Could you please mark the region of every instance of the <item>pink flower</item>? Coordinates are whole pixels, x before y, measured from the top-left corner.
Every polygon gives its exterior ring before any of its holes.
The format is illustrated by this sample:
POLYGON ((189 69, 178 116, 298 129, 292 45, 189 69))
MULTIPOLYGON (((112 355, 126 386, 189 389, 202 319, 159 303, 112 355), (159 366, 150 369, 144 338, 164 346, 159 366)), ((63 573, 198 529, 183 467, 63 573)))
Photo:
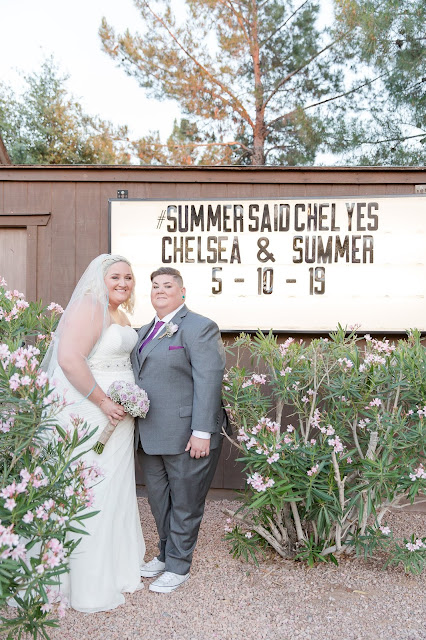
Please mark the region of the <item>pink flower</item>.
POLYGON ((307 475, 310 476, 314 475, 318 472, 319 468, 319 466, 317 463, 316 465, 311 468, 311 469, 307 471, 307 475))
POLYGON ((286 367, 286 368, 280 371, 280 375, 283 376, 285 376, 288 372, 289 374, 292 370, 292 368, 291 367, 286 367))
POLYGON ((12 511, 16 505, 16 502, 14 498, 10 498, 6 500, 4 505, 6 509, 12 511))
MULTIPOLYGON (((380 398, 376 398, 371 401, 370 400, 369 406, 372 407, 376 406, 378 407, 382 405, 382 402, 380 398)), ((366 408, 368 408, 367 406, 366 408)))
POLYGON ((12 391, 16 391, 19 388, 20 384, 20 378, 19 374, 16 373, 12 375, 9 381, 9 386, 12 391))
POLYGON ((41 388, 47 384, 48 384, 48 378, 47 374, 43 371, 40 371, 38 375, 37 374, 36 382, 35 382, 37 387, 40 388, 41 388))
POLYGON ((12 497, 16 492, 16 484, 14 480, 12 483, 1 490, 0 495, 1 497, 6 499, 12 497))
POLYGON ((262 385, 266 384, 266 375, 264 374, 258 375, 260 374, 253 374, 252 377, 252 381, 255 383, 262 384, 262 385))
POLYGON ((424 465, 420 463, 419 467, 416 469, 414 469, 414 473, 410 473, 409 475, 410 479, 414 482, 418 479, 426 479, 426 471, 423 466, 424 465))
POLYGON ((49 518, 48 517, 42 505, 36 508, 36 517, 45 521, 49 518))
POLYGON ((253 475, 248 477, 246 482, 253 487, 256 491, 261 492, 265 491, 268 488, 272 487, 275 483, 274 479, 267 478, 263 478, 259 473, 255 472, 253 475))
POLYGON ((278 453, 274 453, 273 455, 268 458, 267 459, 268 464, 271 464, 279 460, 279 455, 278 453))
POLYGON ((286 427, 287 432, 291 433, 292 432, 295 430, 293 426, 291 425, 287 425, 287 429, 286 427))
POLYGON ((240 442, 246 442, 249 440, 249 436, 246 433, 243 428, 240 428, 238 432, 237 440, 240 442))
POLYGON ((54 312, 55 313, 61 314, 65 311, 64 310, 59 304, 52 302, 51 302, 47 309, 54 312))
POLYGON ((287 353, 288 350, 290 346, 294 341, 294 338, 289 337, 284 343, 279 345, 279 349, 282 356, 284 357, 287 353))
POLYGON ((253 533, 249 531, 245 533, 245 537, 248 539, 252 538, 253 537, 253 533))
POLYGON ((26 481, 22 481, 16 485, 16 492, 17 494, 25 492, 28 485, 28 482, 26 481))
POLYGON ((23 517, 23 522, 27 524, 32 522, 34 519, 34 515, 31 511, 27 511, 27 512, 23 517))
POLYGON ((391 529, 387 526, 380 526, 380 531, 385 535, 389 535, 391 533, 391 529))
POLYGON ((26 549, 24 545, 22 544, 18 544, 11 552, 11 557, 13 560, 24 559, 26 558, 26 549))
POLYGON ((27 482, 29 482, 31 478, 31 474, 29 473, 27 469, 23 469, 20 471, 20 475, 23 480, 27 482))
POLYGON ((336 435, 334 439, 329 439, 328 442, 329 445, 334 447, 334 452, 341 452, 344 450, 344 446, 339 437, 339 436, 336 435))
POLYGON ((10 352, 8 347, 5 343, 1 343, 0 346, 0 358, 3 359, 8 359, 10 356, 10 352))
POLYGON ((48 557, 46 561, 46 565, 52 568, 59 566, 60 562, 60 558, 59 557, 55 555, 52 555, 48 557))
POLYGON ((338 363, 344 365, 344 369, 348 370, 352 368, 354 366, 352 361, 346 358, 339 358, 338 361, 338 363))
POLYGON ((426 546, 421 539, 416 539, 415 543, 408 543, 405 545, 408 550, 411 551, 416 551, 421 549, 426 548, 426 546))
POLYGON ((319 410, 317 409, 315 409, 313 417, 312 417, 310 422, 311 426, 315 428, 319 428, 319 426, 321 419, 321 414, 319 410))

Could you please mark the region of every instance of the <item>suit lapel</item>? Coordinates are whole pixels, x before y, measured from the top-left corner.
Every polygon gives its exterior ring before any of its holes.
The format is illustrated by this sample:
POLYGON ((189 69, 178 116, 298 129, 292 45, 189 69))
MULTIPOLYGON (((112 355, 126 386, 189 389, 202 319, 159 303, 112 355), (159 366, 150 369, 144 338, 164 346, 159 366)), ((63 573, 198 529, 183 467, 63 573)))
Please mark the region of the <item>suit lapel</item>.
MULTIPOLYGON (((160 342, 160 337, 164 332, 164 327, 161 328, 156 336, 144 347, 139 354, 139 349, 141 344, 146 336, 149 332, 149 329, 153 327, 153 321, 148 325, 142 327, 139 333, 141 337, 140 341, 138 341, 137 350, 139 365, 139 371, 140 371, 146 358, 160 342), (144 330, 143 336, 141 335, 144 330)), ((175 324, 180 325, 183 319, 188 312, 188 309, 185 304, 169 322, 175 324)), ((165 336, 162 340, 169 340, 165 336)))

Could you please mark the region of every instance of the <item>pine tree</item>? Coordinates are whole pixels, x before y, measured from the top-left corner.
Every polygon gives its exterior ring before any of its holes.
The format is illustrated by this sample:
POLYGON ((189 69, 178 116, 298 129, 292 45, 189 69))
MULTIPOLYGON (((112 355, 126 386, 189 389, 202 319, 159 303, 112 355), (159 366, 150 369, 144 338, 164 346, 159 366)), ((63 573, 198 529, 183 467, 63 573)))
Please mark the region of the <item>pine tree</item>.
MULTIPOLYGON (((135 0, 143 21, 144 31, 133 35, 128 30, 119 36, 104 18, 99 32, 104 50, 155 99, 175 99, 180 105, 186 126, 197 132, 178 143, 175 130, 171 135, 176 144, 170 152, 170 140, 163 146, 155 133, 138 141, 138 152, 142 162, 174 162, 179 159, 178 147, 188 163, 202 162, 249 164, 313 164, 319 151, 351 152, 350 160, 357 161, 353 150, 365 151, 365 142, 378 143, 377 137, 400 136, 405 139, 411 134, 397 127, 398 119, 392 117, 392 107, 383 122, 383 102, 392 103, 406 87, 405 80, 416 67, 419 53, 404 56, 404 65, 391 63, 388 70, 386 42, 392 41, 396 20, 388 19, 397 4, 411 4, 408 11, 411 27, 416 23, 413 15, 421 5, 420 0, 335 0, 335 21, 320 28, 318 20, 321 2, 313 0, 216 0, 186 0, 186 16, 178 21, 169 0, 135 0), (379 33, 380 41, 373 41, 379 33)), ((419 10, 418 19, 424 23, 424 10, 419 10)), ((413 110, 406 100, 403 108, 413 110)))
POLYGON ((16 96, 12 90, 4 85, 0 85, 0 132, 13 164, 127 164, 130 160, 126 127, 115 128, 110 123, 84 113, 80 104, 68 95, 65 85, 67 77, 61 75, 52 58, 43 63, 41 70, 26 77, 26 87, 22 96, 16 96))

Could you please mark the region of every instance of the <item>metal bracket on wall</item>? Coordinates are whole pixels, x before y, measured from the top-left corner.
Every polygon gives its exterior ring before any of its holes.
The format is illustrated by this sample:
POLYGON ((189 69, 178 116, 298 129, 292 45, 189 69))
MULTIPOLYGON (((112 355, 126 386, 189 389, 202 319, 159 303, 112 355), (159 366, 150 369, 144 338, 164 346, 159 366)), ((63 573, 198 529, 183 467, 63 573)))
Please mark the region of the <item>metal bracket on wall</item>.
POLYGON ((124 189, 122 190, 117 190, 117 198, 120 199, 128 199, 128 190, 124 190, 124 189))
POLYGON ((415 185, 415 193, 421 193, 426 194, 426 184, 417 184, 419 185, 415 185))

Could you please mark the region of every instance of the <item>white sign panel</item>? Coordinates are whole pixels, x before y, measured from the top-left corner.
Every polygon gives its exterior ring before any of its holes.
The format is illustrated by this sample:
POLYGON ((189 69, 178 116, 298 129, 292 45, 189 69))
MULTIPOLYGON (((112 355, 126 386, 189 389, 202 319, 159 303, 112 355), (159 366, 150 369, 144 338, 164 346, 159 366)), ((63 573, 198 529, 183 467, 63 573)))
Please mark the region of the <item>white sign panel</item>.
POLYGON ((193 310, 214 319, 222 330, 235 330, 332 331, 339 323, 344 326, 360 325, 360 331, 403 331, 410 328, 426 329, 426 196, 316 198, 176 200, 110 200, 110 251, 127 256, 134 266, 137 282, 137 306, 133 320, 135 327, 148 322, 153 315, 149 297, 151 272, 161 266, 172 266, 182 273, 187 291, 187 304, 193 310))

